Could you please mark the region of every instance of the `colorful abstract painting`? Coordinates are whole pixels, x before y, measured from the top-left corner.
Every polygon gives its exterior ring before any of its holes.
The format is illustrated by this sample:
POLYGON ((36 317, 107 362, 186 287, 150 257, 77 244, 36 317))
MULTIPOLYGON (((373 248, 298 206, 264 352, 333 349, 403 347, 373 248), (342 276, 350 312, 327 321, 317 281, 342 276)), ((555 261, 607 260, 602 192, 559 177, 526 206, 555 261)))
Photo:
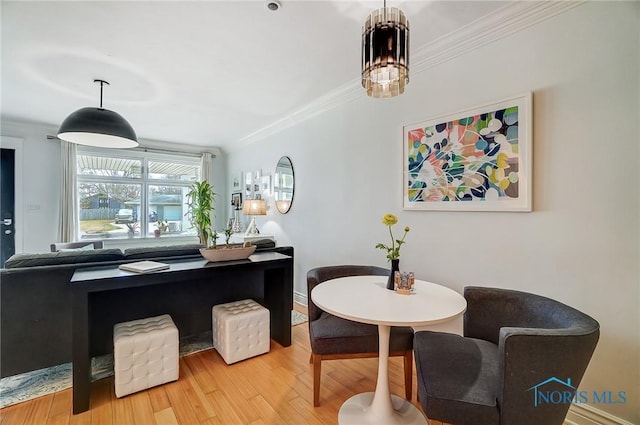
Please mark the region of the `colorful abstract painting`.
POLYGON ((522 96, 417 124, 404 127, 404 180, 404 209, 475 211, 531 211, 531 93, 522 96))

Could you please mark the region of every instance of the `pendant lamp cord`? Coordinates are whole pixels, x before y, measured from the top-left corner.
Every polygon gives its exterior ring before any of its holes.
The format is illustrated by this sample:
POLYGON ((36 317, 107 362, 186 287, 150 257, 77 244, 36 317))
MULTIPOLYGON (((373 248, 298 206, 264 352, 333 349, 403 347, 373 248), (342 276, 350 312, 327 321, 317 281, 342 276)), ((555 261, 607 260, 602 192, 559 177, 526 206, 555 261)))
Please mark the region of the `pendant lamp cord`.
POLYGON ((103 104, 103 88, 104 84, 108 85, 110 84, 106 81, 98 79, 94 79, 94 83, 100 83, 100 107, 102 110, 103 104))

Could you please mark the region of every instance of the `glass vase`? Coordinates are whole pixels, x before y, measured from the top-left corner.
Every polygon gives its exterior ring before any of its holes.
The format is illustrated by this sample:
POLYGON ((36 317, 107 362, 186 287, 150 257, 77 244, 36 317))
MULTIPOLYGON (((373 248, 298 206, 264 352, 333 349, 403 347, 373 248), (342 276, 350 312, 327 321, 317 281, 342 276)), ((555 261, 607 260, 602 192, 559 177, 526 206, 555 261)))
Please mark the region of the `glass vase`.
POLYGON ((236 208, 234 211, 234 215, 233 230, 234 233, 238 233, 242 232, 242 226, 240 216, 240 209, 236 208))

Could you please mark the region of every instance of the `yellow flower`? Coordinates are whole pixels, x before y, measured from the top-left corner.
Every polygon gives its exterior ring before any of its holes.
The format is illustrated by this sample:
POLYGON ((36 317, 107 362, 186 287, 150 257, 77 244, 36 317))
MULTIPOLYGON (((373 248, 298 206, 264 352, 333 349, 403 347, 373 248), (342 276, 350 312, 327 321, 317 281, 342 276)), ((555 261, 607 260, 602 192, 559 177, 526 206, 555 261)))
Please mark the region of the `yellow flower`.
POLYGON ((399 259, 401 246, 405 243, 405 239, 406 235, 410 230, 409 226, 404 227, 404 233, 401 239, 395 239, 392 230, 392 226, 398 222, 398 218, 392 214, 388 213, 383 216, 382 221, 383 225, 388 226, 391 242, 391 246, 380 243, 376 244, 376 248, 384 250, 387 252, 387 259, 392 260, 399 259))
POLYGON ((397 223, 398 220, 396 216, 392 214, 388 213, 384 215, 382 219, 382 223, 387 226, 391 226, 397 223))

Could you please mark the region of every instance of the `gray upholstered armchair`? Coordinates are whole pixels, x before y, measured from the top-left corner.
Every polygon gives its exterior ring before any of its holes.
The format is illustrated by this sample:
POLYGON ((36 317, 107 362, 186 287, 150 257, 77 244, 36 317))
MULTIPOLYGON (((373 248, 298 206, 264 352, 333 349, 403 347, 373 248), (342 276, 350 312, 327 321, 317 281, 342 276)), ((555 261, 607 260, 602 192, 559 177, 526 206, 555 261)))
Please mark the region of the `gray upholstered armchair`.
POLYGON ((414 342, 418 384, 418 397, 428 418, 456 425, 561 425, 565 418, 570 402, 547 402, 540 395, 542 391, 576 391, 599 339, 599 323, 592 318, 569 306, 545 297, 511 290, 474 287, 466 287, 464 293, 468 306, 464 319, 464 336, 426 331, 416 332, 414 342))
MULTIPOLYGON (((311 298, 311 291, 316 285, 327 280, 342 277, 362 275, 377 275, 388 276, 390 272, 388 269, 372 266, 346 265, 318 267, 307 272, 307 284, 309 327, 309 333, 312 353, 310 359, 313 364, 313 378, 314 406, 319 406, 321 360, 374 357, 378 357, 378 326, 351 321, 337 317, 322 310, 314 304, 311 298)), ((390 356, 404 356, 405 397, 410 400, 412 395, 413 345, 413 331, 411 327, 392 327, 390 337, 390 356)))

